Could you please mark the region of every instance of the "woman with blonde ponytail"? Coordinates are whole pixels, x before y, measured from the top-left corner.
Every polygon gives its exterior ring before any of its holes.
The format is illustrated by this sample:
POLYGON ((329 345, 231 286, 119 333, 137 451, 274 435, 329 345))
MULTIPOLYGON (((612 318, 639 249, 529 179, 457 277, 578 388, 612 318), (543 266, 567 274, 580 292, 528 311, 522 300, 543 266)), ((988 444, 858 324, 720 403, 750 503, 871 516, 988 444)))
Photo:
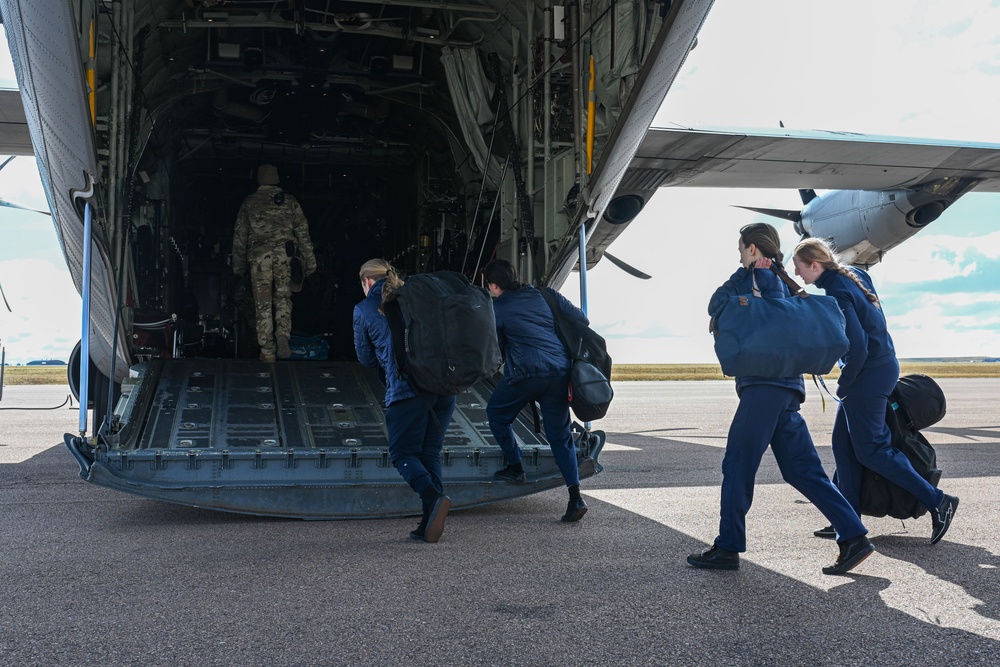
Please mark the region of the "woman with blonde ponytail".
MULTIPOLYGON (((849 349, 842 359, 837 395, 842 401, 838 408, 832 436, 832 445, 837 467, 837 482, 842 493, 860 516, 862 470, 867 467, 906 490, 927 507, 932 519, 931 544, 937 543, 949 528, 959 501, 957 497, 945 494, 930 484, 915 471, 908 458, 891 445, 892 435, 886 423, 888 398, 899 378, 899 366, 881 305, 869 275, 859 268, 843 265, 830 246, 822 239, 811 238, 800 241, 793 253, 795 272, 808 284, 814 284, 836 299, 845 317, 849 349)), ((822 529, 816 535, 827 534, 829 529, 822 529)))
POLYGON ((386 419, 390 459, 404 479, 422 499, 422 518, 416 529, 409 534, 412 539, 435 543, 441 537, 451 502, 443 489, 441 458, 444 437, 456 405, 456 396, 427 394, 416 391, 400 374, 396 364, 390 328, 383 306, 392 300, 394 291, 404 284, 394 267, 384 259, 373 259, 363 264, 359 272, 365 299, 355 306, 353 319, 355 350, 360 362, 367 367, 379 368, 384 372, 386 419))

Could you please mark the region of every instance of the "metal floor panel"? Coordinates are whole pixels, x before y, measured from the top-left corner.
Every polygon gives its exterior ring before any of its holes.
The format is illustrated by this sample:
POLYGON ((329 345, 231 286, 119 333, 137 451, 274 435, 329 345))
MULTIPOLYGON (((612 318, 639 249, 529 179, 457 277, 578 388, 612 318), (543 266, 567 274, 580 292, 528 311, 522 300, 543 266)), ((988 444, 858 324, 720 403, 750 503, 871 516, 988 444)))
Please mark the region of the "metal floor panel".
MULTIPOLYGON (((199 359, 164 362, 138 449, 181 450, 281 449, 386 448, 387 440, 382 402, 385 394, 376 373, 355 363, 302 361, 271 364, 256 361, 199 359)), ((457 408, 445 440, 445 447, 496 447, 490 432, 485 409, 491 387, 484 383, 458 395, 457 408)), ((527 446, 547 444, 526 424, 518 424, 517 435, 527 446)))
MULTIPOLYGON (((421 503, 390 462, 382 401, 385 394, 376 374, 356 363, 301 361, 272 364, 246 360, 192 359, 154 362, 133 368, 116 413, 123 419, 120 434, 97 444, 66 434, 65 443, 81 467, 81 477, 95 484, 158 500, 234 512, 314 519, 345 519, 419 515, 421 503)), ((515 425, 528 480, 522 484, 495 480, 494 473, 505 465, 504 456, 490 434, 485 409, 493 385, 484 382, 457 396, 457 408, 446 435, 442 455, 442 480, 455 509, 519 497, 565 485, 563 478, 546 440, 534 432, 532 415, 524 411, 515 425)), ((605 434, 573 427, 581 479, 601 471, 598 460, 605 434)))

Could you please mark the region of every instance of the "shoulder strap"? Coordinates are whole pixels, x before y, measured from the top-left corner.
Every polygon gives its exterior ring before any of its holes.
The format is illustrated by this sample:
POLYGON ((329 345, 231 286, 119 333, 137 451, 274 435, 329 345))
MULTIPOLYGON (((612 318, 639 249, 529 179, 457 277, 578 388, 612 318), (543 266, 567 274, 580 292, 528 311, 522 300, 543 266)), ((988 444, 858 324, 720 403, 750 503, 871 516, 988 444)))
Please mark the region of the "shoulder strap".
POLYGON ((383 310, 389 326, 394 358, 396 362, 397 373, 402 374, 406 369, 406 327, 400 304, 398 300, 394 299, 383 304, 383 310))
POLYGON ((796 281, 789 276, 782 266, 781 266, 776 262, 772 262, 770 269, 789 287, 792 296, 797 296, 801 298, 807 298, 811 295, 805 291, 804 287, 800 286, 796 281))
POLYGON ((554 325, 557 335, 567 352, 572 356, 569 346, 566 341, 560 326, 560 321, 564 315, 559 312, 555 297, 550 288, 546 287, 539 287, 538 289, 547 303, 552 313, 554 325))

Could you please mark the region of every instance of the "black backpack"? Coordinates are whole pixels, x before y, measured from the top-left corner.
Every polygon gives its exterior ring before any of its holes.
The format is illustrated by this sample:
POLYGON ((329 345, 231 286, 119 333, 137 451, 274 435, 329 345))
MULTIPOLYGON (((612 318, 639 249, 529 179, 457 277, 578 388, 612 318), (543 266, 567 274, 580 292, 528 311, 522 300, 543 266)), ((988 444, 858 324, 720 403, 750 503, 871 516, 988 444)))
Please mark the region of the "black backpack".
POLYGON ((495 374, 501 365, 492 300, 486 292, 472 284, 463 274, 449 271, 411 275, 384 308, 390 327, 397 366, 401 375, 417 389, 426 393, 442 395, 457 394, 478 382, 495 374))
POLYGON ((606 414, 614 395, 610 382, 612 361, 607 352, 605 339, 583 322, 566 316, 559 311, 553 290, 544 287, 539 290, 547 302, 552 312, 557 334, 572 361, 569 388, 569 398, 570 406, 577 418, 585 422, 603 418, 606 414))
MULTIPOLYGON (((925 375, 909 375, 901 377, 889 398, 886 420, 892 434, 892 446, 906 456, 917 473, 934 486, 938 485, 942 472, 936 465, 936 451, 918 430, 938 422, 945 415, 945 400, 943 392, 934 380, 925 375)), ((898 519, 919 518, 928 510, 907 491, 868 468, 862 468, 861 507, 862 514, 879 517, 890 516, 898 519)))

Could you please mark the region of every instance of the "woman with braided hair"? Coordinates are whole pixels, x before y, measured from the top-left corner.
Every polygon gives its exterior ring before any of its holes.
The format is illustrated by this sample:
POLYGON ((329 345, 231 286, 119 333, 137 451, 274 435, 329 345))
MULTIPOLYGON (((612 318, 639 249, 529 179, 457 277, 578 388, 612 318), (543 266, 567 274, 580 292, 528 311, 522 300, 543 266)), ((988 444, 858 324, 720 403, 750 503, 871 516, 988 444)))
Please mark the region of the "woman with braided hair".
POLYGON ((359 360, 364 366, 382 369, 384 376, 388 448, 391 461, 404 479, 422 500, 422 518, 416 529, 409 534, 412 539, 434 543, 441 537, 451 502, 443 490, 441 455, 444 437, 456 405, 456 397, 452 395, 437 395, 418 392, 398 372, 394 352, 390 327, 383 307, 393 299, 395 290, 402 286, 403 282, 391 264, 383 259, 372 259, 362 265, 359 273, 365 299, 355 306, 353 319, 355 350, 359 360))
MULTIPOLYGON (((739 569, 740 553, 746 551, 746 516, 753 502, 755 478, 765 451, 770 446, 784 479, 807 498, 832 522, 840 553, 834 564, 822 568, 823 574, 840 575, 853 569, 873 553, 875 549, 866 536, 867 530, 851 506, 828 478, 799 408, 806 397, 802 375, 789 377, 742 376, 734 378, 739 404, 729 429, 723 461, 719 532, 710 548, 687 557, 687 563, 696 568, 734 570, 739 569)), ((754 223, 741 228, 738 245, 740 266, 726 282, 716 290, 709 302, 709 315, 715 317, 732 296, 757 294, 764 298, 782 299, 790 296, 787 287, 770 268, 772 263, 783 264, 778 231, 768 223, 754 223)))
POLYGON ((888 398, 899 378, 899 367, 880 301, 868 274, 859 268, 843 265, 825 240, 810 238, 799 242, 793 253, 795 272, 807 284, 814 284, 836 299, 845 317, 849 349, 842 359, 837 395, 840 399, 832 435, 832 446, 837 466, 837 479, 840 490, 860 516, 862 469, 867 467, 909 492, 929 510, 932 520, 931 544, 937 543, 949 528, 960 500, 934 487, 916 472, 906 456, 891 446, 891 433, 886 421, 888 398))

